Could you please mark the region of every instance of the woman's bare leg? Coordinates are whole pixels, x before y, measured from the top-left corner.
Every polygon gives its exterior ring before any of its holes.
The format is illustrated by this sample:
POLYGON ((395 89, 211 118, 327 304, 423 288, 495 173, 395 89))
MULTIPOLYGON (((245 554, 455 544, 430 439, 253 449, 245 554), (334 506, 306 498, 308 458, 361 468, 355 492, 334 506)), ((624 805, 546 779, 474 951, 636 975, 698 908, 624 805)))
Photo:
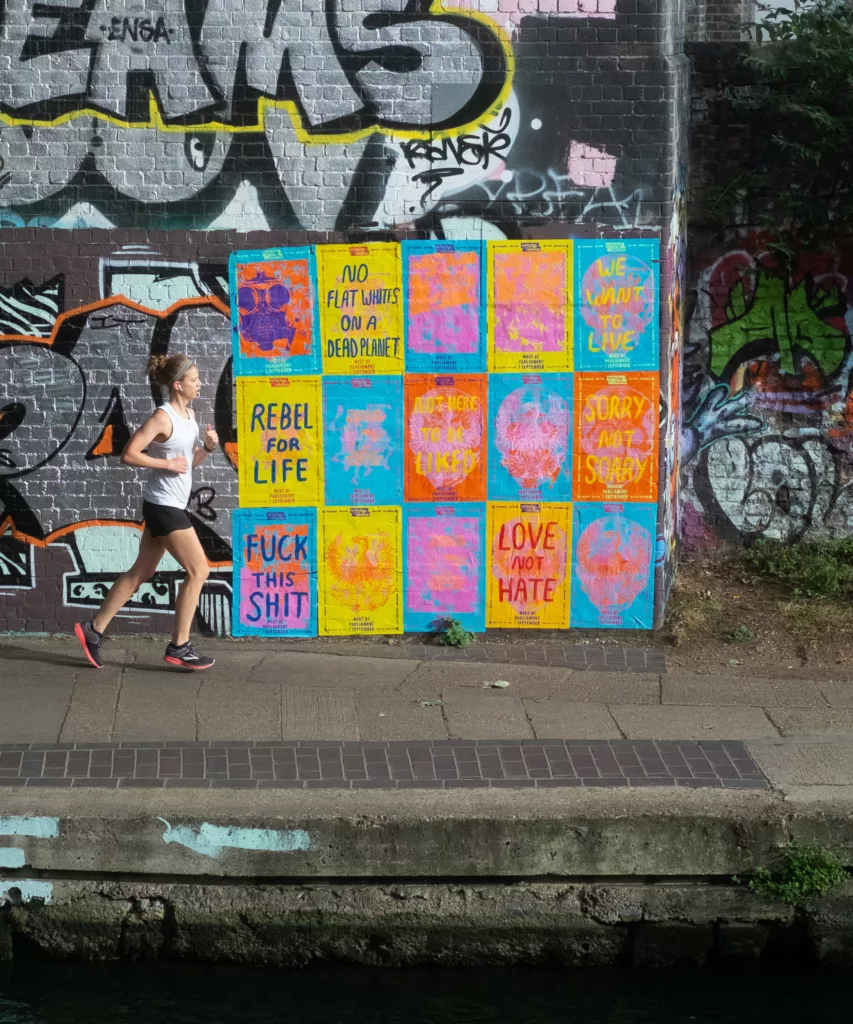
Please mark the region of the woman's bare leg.
POLYGON ((104 633, 110 622, 141 585, 153 576, 166 550, 165 538, 152 536, 147 528, 143 532, 137 557, 132 567, 116 580, 92 621, 93 628, 100 633, 104 633))
POLYGON ((197 608, 202 588, 209 575, 209 566, 201 544, 194 529, 190 528, 172 532, 162 539, 165 543, 166 549, 183 567, 187 574, 179 589, 175 612, 175 627, 171 642, 177 647, 181 647, 188 642, 193 619, 197 608))

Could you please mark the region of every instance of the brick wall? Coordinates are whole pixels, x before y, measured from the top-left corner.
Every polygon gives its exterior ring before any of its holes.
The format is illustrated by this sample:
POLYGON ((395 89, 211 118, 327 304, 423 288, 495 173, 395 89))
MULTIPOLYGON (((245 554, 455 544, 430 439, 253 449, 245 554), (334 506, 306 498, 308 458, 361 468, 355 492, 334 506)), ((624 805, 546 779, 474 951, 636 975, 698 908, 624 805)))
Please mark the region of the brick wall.
MULTIPOLYGON (((683 178, 685 65, 682 49, 685 15, 676 0, 471 0, 456 14, 418 13, 393 0, 331 13, 317 0, 282 6, 259 0, 212 0, 205 10, 171 0, 52 9, 28 0, 7 0, 0 16, 0 496, 0 605, 7 629, 61 631, 93 605, 134 556, 139 520, 139 480, 117 460, 122 444, 150 410, 153 396, 141 373, 149 353, 186 349, 197 354, 204 386, 198 418, 215 423, 224 444, 197 476, 190 514, 214 569, 202 599, 201 624, 226 632, 230 599, 230 510, 237 505, 226 261, 233 249, 371 237, 508 238, 656 234, 667 248, 683 178)), ((164 571, 141 591, 115 628, 122 631, 166 629, 174 600, 179 568, 164 563, 164 571)), ((677 262, 661 278, 667 296, 677 288, 677 262)))

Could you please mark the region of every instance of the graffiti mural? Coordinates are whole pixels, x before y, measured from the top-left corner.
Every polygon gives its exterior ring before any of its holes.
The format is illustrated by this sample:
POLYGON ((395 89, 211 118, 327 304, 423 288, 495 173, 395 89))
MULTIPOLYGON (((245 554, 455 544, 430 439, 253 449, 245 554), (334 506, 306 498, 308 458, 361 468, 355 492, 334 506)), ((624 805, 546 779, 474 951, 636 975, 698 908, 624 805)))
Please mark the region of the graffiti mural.
POLYGON ((699 549, 717 535, 736 542, 762 536, 786 542, 848 535, 853 525, 853 343, 853 291, 840 256, 824 254, 806 254, 791 268, 782 267, 757 237, 702 267, 697 280, 695 307, 688 326, 685 353, 681 454, 684 472, 682 505, 684 541, 688 548, 699 549))

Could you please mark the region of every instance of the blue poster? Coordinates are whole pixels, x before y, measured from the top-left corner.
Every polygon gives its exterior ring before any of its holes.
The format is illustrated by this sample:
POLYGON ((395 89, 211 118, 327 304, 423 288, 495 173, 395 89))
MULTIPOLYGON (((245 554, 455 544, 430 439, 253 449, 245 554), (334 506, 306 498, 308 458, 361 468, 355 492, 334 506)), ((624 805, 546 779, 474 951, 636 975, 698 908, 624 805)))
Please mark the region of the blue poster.
POLYGON ((406 371, 437 374, 447 373, 486 372, 486 321, 484 248, 480 242, 403 241, 402 246, 406 371))
POLYGON ((489 418, 488 500, 533 501, 570 501, 572 496, 572 428, 573 376, 567 373, 519 374, 490 373, 489 378, 488 414, 489 418))
POLYGON ((233 636, 308 637, 317 636, 317 510, 312 508, 285 509, 239 509, 232 513, 233 545, 233 581, 232 632, 233 636))
POLYGON ((572 537, 573 545, 570 626, 585 628, 651 629, 653 621, 654 585, 654 558, 656 535, 657 504, 647 503, 594 503, 574 503, 572 537))
POLYGON ((659 369, 659 336, 660 244, 657 239, 594 240, 587 239, 574 241, 574 288, 576 299, 574 342, 574 370, 579 371, 655 371, 659 369))
POLYGON ((320 342, 315 255, 312 247, 301 247, 250 251, 232 253, 229 262, 229 282, 234 364, 234 375, 287 376, 319 373, 321 369, 320 342))
POLYGON ((403 502, 403 389, 401 376, 325 376, 323 380, 323 445, 326 506, 399 505, 403 502))
POLYGON ((409 503, 404 506, 403 535, 405 574, 404 607, 404 631, 411 632, 442 630, 450 619, 459 621, 465 629, 475 633, 485 631, 485 609, 486 535, 485 503, 462 503, 449 504, 409 503))

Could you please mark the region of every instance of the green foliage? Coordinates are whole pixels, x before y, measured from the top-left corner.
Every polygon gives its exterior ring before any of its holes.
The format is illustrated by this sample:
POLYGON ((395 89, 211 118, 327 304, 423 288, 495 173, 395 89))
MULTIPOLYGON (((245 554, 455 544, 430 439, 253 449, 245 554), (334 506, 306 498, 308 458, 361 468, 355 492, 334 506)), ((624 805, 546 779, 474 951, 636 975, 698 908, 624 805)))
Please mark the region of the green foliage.
POLYGON ((845 882, 847 875, 843 862, 831 851, 816 844, 792 842, 782 852, 781 862, 777 870, 772 871, 765 867, 758 867, 748 880, 749 890, 761 897, 782 902, 795 907, 801 907, 814 897, 822 897, 845 882))
POLYGON ((451 618, 444 621, 444 629, 439 638, 442 645, 451 646, 462 648, 466 647, 474 641, 474 634, 464 628, 461 622, 451 618))
POLYGON ((815 598, 826 598, 837 599, 853 595, 853 538, 838 541, 804 542, 788 545, 774 541, 759 540, 744 553, 748 565, 764 575, 784 582, 794 595, 815 598))
POLYGON ((730 89, 727 94, 736 111, 750 122, 752 150, 749 169, 735 176, 710 196, 713 211, 726 217, 736 212, 750 223, 761 223, 772 229, 778 239, 777 252, 782 258, 804 248, 831 247, 848 236, 853 214, 853 6, 841 0, 794 0, 794 10, 758 3, 765 19, 747 27, 754 45, 743 63, 750 83, 730 89))
POLYGON ((725 635, 728 641, 740 643, 752 639, 753 635, 751 629, 745 624, 740 624, 737 628, 725 635))

